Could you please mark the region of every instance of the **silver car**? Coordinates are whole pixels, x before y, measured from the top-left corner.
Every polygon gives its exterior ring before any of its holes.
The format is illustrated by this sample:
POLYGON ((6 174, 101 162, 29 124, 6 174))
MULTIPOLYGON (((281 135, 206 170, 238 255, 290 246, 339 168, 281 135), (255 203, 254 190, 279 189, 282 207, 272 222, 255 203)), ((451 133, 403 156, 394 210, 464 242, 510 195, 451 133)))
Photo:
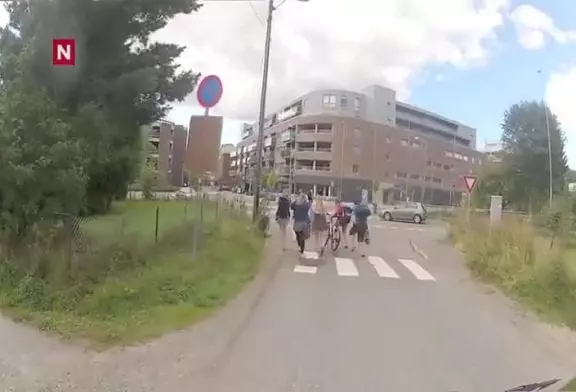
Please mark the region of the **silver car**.
POLYGON ((390 221, 409 221, 417 224, 421 224, 425 222, 427 218, 427 211, 423 204, 419 202, 399 202, 390 207, 383 206, 380 212, 380 216, 383 220, 390 221))

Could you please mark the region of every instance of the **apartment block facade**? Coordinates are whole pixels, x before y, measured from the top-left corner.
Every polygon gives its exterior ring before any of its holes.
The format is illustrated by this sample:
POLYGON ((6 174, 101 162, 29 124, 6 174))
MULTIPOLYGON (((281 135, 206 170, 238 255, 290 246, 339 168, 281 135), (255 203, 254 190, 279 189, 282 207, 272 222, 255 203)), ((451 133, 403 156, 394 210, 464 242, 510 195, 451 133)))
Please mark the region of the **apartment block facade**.
MULTIPOLYGON (((369 197, 380 203, 388 203, 394 200, 408 198, 434 204, 457 204, 465 188, 461 176, 477 172, 485 156, 476 150, 476 130, 470 127, 444 117, 396 100, 396 91, 380 86, 370 86, 359 92, 340 90, 323 90, 309 92, 266 118, 264 146, 261 163, 264 171, 273 169, 279 177, 282 187, 291 186, 293 190, 312 190, 314 194, 339 197, 348 200, 358 199, 363 189, 369 190, 369 197)), ((231 174, 248 192, 253 186, 256 163, 256 150, 257 124, 245 124, 241 131, 242 140, 231 155, 231 174)))
POLYGON ((187 131, 185 127, 166 121, 159 121, 151 125, 143 127, 144 134, 149 144, 149 154, 146 161, 157 171, 158 185, 163 186, 169 185, 178 186, 182 185, 184 159, 186 152, 186 147, 187 131))

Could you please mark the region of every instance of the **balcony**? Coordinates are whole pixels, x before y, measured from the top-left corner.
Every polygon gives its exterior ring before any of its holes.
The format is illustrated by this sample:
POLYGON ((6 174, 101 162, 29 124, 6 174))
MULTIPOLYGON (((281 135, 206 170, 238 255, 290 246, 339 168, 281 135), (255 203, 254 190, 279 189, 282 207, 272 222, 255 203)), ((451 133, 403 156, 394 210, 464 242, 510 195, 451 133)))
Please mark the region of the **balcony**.
POLYGON ((316 142, 332 142, 333 138, 332 132, 317 132, 306 130, 301 130, 296 136, 296 142, 307 142, 311 143, 316 142))
POLYGON ((322 164, 324 165, 309 165, 295 164, 295 175, 325 175, 331 172, 331 167, 328 165, 322 164))
POLYGON ((300 148, 294 151, 294 158, 300 160, 315 160, 332 161, 332 153, 331 149, 300 148))

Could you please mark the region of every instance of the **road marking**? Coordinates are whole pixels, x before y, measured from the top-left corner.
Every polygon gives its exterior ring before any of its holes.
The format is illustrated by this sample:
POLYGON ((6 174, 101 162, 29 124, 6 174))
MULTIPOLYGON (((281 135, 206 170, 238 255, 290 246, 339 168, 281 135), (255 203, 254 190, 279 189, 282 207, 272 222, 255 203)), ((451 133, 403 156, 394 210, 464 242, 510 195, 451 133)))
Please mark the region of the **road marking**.
POLYGON ((304 258, 309 259, 313 259, 315 260, 319 258, 319 254, 316 252, 314 252, 304 251, 302 255, 304 258))
POLYGON ((436 279, 428 272, 417 263, 413 260, 409 259, 397 259, 402 264, 419 280, 435 281, 436 279))
POLYGON ((354 260, 347 258, 342 258, 336 257, 335 259, 337 272, 339 276, 355 277, 359 276, 359 272, 355 265, 354 260))
POLYGON ((312 274, 316 274, 318 267, 313 266, 297 265, 294 268, 293 272, 300 273, 312 274))
POLYGON ((373 225, 370 227, 377 229, 382 229, 386 227, 382 225, 381 225, 373 225))
POLYGON ((398 229, 400 228, 396 226, 392 226, 389 228, 394 229, 398 229))
POLYGON ((368 256, 368 261, 372 264, 376 271, 379 277, 386 278, 393 278, 398 279, 400 278, 398 274, 380 257, 372 256, 368 256))

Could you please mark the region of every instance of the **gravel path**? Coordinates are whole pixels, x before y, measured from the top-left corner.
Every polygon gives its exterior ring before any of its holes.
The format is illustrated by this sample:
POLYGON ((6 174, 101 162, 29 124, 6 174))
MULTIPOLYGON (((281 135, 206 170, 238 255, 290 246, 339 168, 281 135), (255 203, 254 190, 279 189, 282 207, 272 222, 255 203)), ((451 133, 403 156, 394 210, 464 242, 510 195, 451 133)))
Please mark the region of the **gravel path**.
POLYGON ((240 333, 265 291, 280 262, 281 255, 275 246, 276 240, 272 239, 267 242, 264 261, 259 275, 240 295, 213 317, 185 330, 170 333, 154 341, 134 347, 116 348, 100 353, 94 352, 47 335, 28 326, 16 323, 0 314, 0 391, 5 392, 117 392, 188 391, 192 382, 197 386, 201 375, 209 374, 212 366, 216 366, 240 333))

